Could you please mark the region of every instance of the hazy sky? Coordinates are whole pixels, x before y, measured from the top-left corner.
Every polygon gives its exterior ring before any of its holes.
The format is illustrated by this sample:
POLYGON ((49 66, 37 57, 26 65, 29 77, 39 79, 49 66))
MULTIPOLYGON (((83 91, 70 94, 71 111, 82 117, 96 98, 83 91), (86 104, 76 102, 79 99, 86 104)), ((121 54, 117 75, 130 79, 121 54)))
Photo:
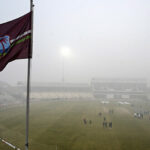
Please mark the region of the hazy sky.
MULTIPOLYGON (((150 79, 150 8, 150 0, 34 0, 35 7, 34 12, 34 49, 32 63, 32 81, 45 82, 60 82, 62 79, 62 74, 63 58, 60 51, 64 47, 70 50, 70 56, 64 58, 64 74, 66 82, 90 82, 92 77, 112 77, 116 78, 118 77, 123 78, 127 77, 146 78, 150 79)), ((29 0, 3 0, 0 5, 0 23, 1 23, 11 20, 29 12, 30 6, 29 0)), ((18 81, 25 81, 27 72, 27 60, 18 60, 8 64, 4 71, 0 73, 0 80, 6 81, 9 83, 15 83, 18 81)))

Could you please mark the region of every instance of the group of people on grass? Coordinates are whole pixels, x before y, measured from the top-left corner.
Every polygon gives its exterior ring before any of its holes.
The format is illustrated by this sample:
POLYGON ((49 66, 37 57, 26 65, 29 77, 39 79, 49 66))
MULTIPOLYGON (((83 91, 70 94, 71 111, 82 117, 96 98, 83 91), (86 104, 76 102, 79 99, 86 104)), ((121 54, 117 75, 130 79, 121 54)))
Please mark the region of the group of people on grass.
POLYGON ((143 113, 134 113, 134 117, 139 119, 143 119, 143 113))
POLYGON ((141 119, 143 119, 145 115, 146 116, 147 115, 149 120, 150 120, 149 111, 146 111, 142 113, 134 113, 134 118, 141 119))
POLYGON ((87 123, 92 124, 92 120, 87 120, 85 117, 83 120, 84 125, 85 124, 89 124, 87 123))
POLYGON ((103 126, 103 128, 108 128, 106 127, 112 128, 112 120, 111 122, 107 122, 105 116, 102 124, 103 126))
MULTIPOLYGON (((111 128, 112 128, 112 121, 108 122, 106 121, 106 117, 103 118, 102 126, 105 128, 108 128, 106 127, 111 128)), ((85 118, 83 118, 83 123, 86 124, 90 124, 91 125, 92 124, 92 120, 89 120, 85 118)), ((110 111, 109 109, 109 114, 113 114, 114 112, 112 108, 110 111)), ((102 114, 100 111, 98 114, 101 118, 102 114)))

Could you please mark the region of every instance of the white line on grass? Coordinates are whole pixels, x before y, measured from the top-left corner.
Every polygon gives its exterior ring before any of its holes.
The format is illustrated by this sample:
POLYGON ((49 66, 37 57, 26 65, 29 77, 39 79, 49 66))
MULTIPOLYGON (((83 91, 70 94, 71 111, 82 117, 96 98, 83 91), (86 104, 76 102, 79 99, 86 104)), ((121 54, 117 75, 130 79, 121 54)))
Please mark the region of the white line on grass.
POLYGON ((1 138, 0 139, 1 141, 6 144, 12 148, 16 150, 20 150, 20 148, 18 148, 10 143, 6 141, 1 138))

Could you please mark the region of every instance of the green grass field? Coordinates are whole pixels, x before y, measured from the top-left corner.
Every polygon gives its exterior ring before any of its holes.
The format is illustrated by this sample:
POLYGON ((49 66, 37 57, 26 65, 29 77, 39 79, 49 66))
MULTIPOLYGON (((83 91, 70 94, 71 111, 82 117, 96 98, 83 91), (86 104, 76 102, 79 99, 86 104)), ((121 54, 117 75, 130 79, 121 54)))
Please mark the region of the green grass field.
MULTIPOLYGON (((32 103, 30 109, 30 132, 29 134, 30 150, 95 150, 150 150, 150 120, 148 119, 149 115, 145 115, 143 119, 137 119, 133 117, 134 109, 149 109, 149 104, 135 104, 133 108, 129 105, 120 105, 116 103, 105 104, 101 104, 100 101, 45 101, 41 102, 32 103), (112 121, 113 125, 112 129, 108 128, 103 128, 102 124, 104 115, 107 121, 112 121), (92 120, 91 126, 89 123, 85 125, 83 122, 83 118, 86 118, 88 120, 92 120), (109 114, 110 109, 114 110, 114 114, 109 114), (97 114, 102 111, 102 115, 101 117, 97 114)), ((6 140, 24 150, 25 132, 25 106, 20 106, 18 107, 8 108, 0 110, 0 136, 6 140)), ((8 146, 0 142, 0 150, 12 150, 8 146)))

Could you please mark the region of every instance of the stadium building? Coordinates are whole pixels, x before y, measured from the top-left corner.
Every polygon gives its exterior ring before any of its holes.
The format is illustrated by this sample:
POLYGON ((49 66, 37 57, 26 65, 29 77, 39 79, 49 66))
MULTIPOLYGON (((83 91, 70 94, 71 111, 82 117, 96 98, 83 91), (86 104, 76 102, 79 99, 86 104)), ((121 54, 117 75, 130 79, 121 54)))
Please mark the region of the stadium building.
POLYGON ((97 98, 115 99, 143 99, 147 98, 147 89, 148 89, 146 80, 144 79, 111 79, 97 78, 93 78, 91 82, 92 91, 94 96, 97 98))
POLYGON ((88 84, 84 84, 66 83, 32 83, 31 88, 31 99, 37 99, 35 100, 42 99, 74 99, 88 99, 93 97, 91 90, 91 88, 88 84))

